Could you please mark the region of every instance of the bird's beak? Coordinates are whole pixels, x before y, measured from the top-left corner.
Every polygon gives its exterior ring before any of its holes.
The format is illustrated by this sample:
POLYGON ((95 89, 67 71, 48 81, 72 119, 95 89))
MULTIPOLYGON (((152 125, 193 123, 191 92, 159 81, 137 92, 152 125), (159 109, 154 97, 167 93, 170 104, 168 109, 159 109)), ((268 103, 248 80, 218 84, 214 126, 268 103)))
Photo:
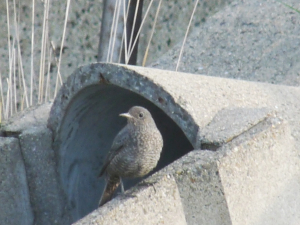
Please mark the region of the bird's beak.
POLYGON ((123 113, 118 116, 120 116, 128 118, 134 118, 128 113, 123 113))

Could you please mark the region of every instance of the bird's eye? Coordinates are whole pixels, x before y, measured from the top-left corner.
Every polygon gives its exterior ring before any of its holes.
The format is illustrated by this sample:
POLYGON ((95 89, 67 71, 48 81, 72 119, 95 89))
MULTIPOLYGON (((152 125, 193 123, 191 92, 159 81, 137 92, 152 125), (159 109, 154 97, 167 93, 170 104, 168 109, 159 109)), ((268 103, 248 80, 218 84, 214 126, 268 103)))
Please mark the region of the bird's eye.
POLYGON ((138 118, 143 118, 144 116, 144 115, 141 111, 138 116, 140 117, 138 118))

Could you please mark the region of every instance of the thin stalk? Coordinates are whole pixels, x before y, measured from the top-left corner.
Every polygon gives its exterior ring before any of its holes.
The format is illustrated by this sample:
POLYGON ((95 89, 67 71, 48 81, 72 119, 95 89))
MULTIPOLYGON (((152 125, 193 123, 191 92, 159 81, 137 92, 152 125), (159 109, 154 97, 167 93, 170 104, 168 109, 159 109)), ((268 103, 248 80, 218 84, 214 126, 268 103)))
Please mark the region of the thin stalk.
POLYGON ((10 108, 10 113, 13 114, 13 105, 14 107, 13 100, 13 87, 12 78, 12 74, 14 74, 14 77, 16 72, 15 67, 15 62, 16 64, 15 55, 15 49, 13 49, 13 55, 12 53, 13 59, 12 67, 13 69, 13 73, 9 74, 9 82, 10 86, 8 86, 8 87, 10 91, 10 99, 9 97, 10 104, 9 102, 10 108))
POLYGON ((30 87, 30 106, 32 106, 33 100, 33 85, 34 69, 34 37, 34 29, 35 7, 35 0, 32 0, 32 19, 31 36, 31 70, 30 87))
POLYGON ((17 112, 17 94, 16 81, 17 83, 16 78, 16 61, 14 56, 14 67, 13 72, 14 70, 13 77, 13 85, 14 91, 13 89, 14 97, 14 102, 15 112, 17 112))
POLYGON ((114 8, 114 12, 113 19, 110 32, 109 44, 108 46, 107 55, 106 62, 110 62, 109 61, 111 57, 110 55, 112 54, 112 49, 111 51, 112 45, 113 37, 112 39, 113 34, 116 21, 116 20, 117 6, 119 2, 120 1, 116 1, 115 4, 114 8))
POLYGON ((16 9, 15 0, 14 1, 14 19, 16 35, 17 44, 18 52, 18 60, 20 68, 22 81, 23 86, 24 90, 24 95, 26 103, 26 107, 30 106, 29 105, 29 103, 27 95, 27 89, 25 80, 24 75, 23 65, 22 60, 21 51, 19 39, 18 25, 17 22, 16 9))
POLYGON ((125 62, 128 62, 127 55, 128 57, 128 53, 127 38, 127 28, 126 23, 127 25, 127 20, 129 9, 130 1, 127 7, 127 11, 126 8, 126 2, 127 1, 123 0, 123 5, 124 21, 124 26, 123 30, 124 40, 123 38, 124 42, 125 58, 125 62))
POLYGON ((113 38, 112 45, 110 52, 110 57, 109 62, 112 62, 113 61, 113 57, 114 49, 116 41, 116 37, 118 25, 118 21, 121 7, 121 0, 118 0, 118 4, 116 8, 115 9, 117 12, 116 17, 114 17, 113 22, 114 26, 113 30, 114 28, 114 34, 113 38))
POLYGON ((176 70, 174 71, 178 71, 178 69, 182 55, 184 47, 187 37, 191 24, 192 20, 198 4, 199 0, 197 0, 194 6, 194 8, 191 16, 190 19, 185 35, 182 46, 181 47, 181 48, 178 60, 176 67, 176 70))
MULTIPOLYGON (((122 62, 121 61, 122 53, 123 49, 123 45, 125 46, 126 43, 126 50, 124 50, 125 52, 125 56, 127 53, 127 42, 124 42, 125 36, 125 34, 127 34, 126 22, 128 17, 130 2, 131 4, 131 0, 128 1, 127 9, 125 11, 126 5, 124 0, 123 1, 123 6, 124 22, 124 26, 121 42, 121 47, 119 52, 119 56, 118 63, 122 62)), ((126 39, 127 41, 127 38, 126 39)))
POLYGON ((158 5, 154 21, 151 33, 146 49, 144 56, 142 65, 143 67, 145 66, 148 54, 151 42, 151 40, 152 40, 155 29, 156 23, 157 23, 157 19, 159 14, 160 9, 162 0, 160 0, 159 4, 158 5))
POLYGON ((291 8, 289 9, 296 11, 294 12, 300 13, 300 10, 295 8, 288 4, 279 0, 274 0, 282 4, 288 8, 291 8))
MULTIPOLYGON (((136 44, 141 31, 146 18, 148 14, 150 9, 153 2, 153 0, 150 1, 152 2, 150 2, 145 14, 145 15, 142 21, 136 36, 133 44, 131 49, 129 50, 129 54, 127 58, 127 59, 129 59, 134 49, 134 47, 136 44)), ((128 60, 127 60, 126 65, 128 62, 128 60)))
POLYGON ((39 81, 38 102, 40 103, 42 102, 43 88, 43 84, 45 68, 45 64, 46 46, 46 36, 47 24, 46 26, 47 20, 47 8, 49 0, 45 0, 44 5, 44 12, 43 25, 42 36, 41 53, 40 64, 39 81))
MULTIPOLYGON (((10 34, 10 26, 9 11, 9 7, 8 0, 6 0, 7 17, 7 27, 8 43, 8 48, 9 56, 9 60, 11 60, 11 49, 10 34)), ((8 72, 11 73, 11 71, 8 72)))
POLYGON ((46 12, 46 16, 45 31, 45 37, 44 42, 45 40, 44 47, 44 59, 43 63, 44 65, 42 77, 41 81, 41 85, 40 89, 41 97, 40 101, 42 102, 43 101, 44 91, 45 81, 45 76, 46 58, 47 50, 49 50, 48 41, 49 24, 48 22, 49 14, 50 0, 48 0, 46 8, 47 8, 46 12))
POLYGON ((46 84, 45 97, 45 102, 50 99, 50 77, 51 73, 50 72, 52 57, 52 49, 49 47, 48 65, 47 78, 46 84))
POLYGON ((135 10, 134 18, 132 26, 130 38, 129 43, 129 48, 130 50, 132 46, 132 42, 134 30, 136 22, 137 15, 139 7, 140 1, 141 0, 137 0, 137 4, 135 10))
POLYGON ((0 75, 0 86, 1 100, 1 105, 2 111, 1 109, 4 119, 6 119, 5 111, 4 107, 5 103, 5 101, 3 93, 2 77, 2 76, 1 72, 0 75))
POLYGON ((61 86, 62 84, 62 80, 60 72, 61 62, 63 46, 64 46, 65 34, 66 33, 67 21, 69 12, 70 4, 71 0, 67 0, 67 4, 65 16, 64 26, 62 39, 60 51, 58 63, 58 69, 56 82, 55 89, 54 97, 56 96, 58 89, 58 83, 59 81, 61 86))
MULTIPOLYGON (((6 120, 9 116, 9 103, 10 89, 9 88, 7 89, 6 104, 6 108, 5 106, 6 112, 6 120)), ((6 77, 7 87, 9 87, 10 84, 9 83, 8 77, 7 79, 6 77)))

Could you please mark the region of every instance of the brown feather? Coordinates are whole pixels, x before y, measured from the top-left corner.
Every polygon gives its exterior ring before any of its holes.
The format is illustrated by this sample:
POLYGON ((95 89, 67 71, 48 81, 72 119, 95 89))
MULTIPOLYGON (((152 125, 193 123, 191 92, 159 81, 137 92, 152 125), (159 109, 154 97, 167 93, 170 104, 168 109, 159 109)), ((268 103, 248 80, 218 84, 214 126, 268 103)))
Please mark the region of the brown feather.
POLYGON ((107 182, 99 202, 99 207, 103 205, 112 199, 114 193, 120 184, 121 181, 119 176, 117 176, 111 177, 110 175, 107 182))

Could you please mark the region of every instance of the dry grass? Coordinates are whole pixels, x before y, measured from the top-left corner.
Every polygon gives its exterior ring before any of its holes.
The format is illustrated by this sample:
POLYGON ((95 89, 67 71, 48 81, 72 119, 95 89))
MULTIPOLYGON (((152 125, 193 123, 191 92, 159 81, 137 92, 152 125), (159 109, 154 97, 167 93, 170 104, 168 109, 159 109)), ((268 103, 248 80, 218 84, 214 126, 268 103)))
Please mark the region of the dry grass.
MULTIPOLYGON (((28 107, 54 99, 63 81, 60 71, 62 59, 63 47, 58 50, 55 45, 49 34, 49 24, 50 0, 44 0, 44 4, 42 28, 42 36, 38 43, 35 39, 35 29, 36 1, 32 0, 32 13, 31 24, 27 24, 31 29, 31 38, 30 73, 24 74, 22 53, 20 45, 19 26, 21 18, 16 0, 6 0, 7 24, 7 40, 9 65, 8 74, 0 74, 0 119, 7 119, 15 113, 23 110, 28 107), (54 60, 57 68, 57 74, 51 73, 51 64, 54 60), (39 60, 36 58, 35 49, 41 40, 41 45, 39 46, 40 54, 39 60), (39 62, 39 68, 38 79, 35 79, 34 72, 38 60, 39 62), (10 31, 11 29, 15 31, 13 35, 10 31), (59 50, 59 55, 57 58, 56 54, 59 50), (13 1, 12 7, 9 1, 13 1), (13 15, 8 14, 13 11, 13 15), (9 20, 13 17, 13 21, 9 20)), ((125 7, 125 0, 118 0, 115 5, 114 20, 112 25, 109 46, 109 52, 107 52, 107 62, 112 62, 112 54, 118 54, 120 59, 122 49, 116 53, 114 47, 117 40, 116 35, 117 27, 123 25, 117 23, 121 9, 124 16, 123 24, 126 24, 126 20, 128 16, 128 7, 125 7)), ((127 63, 137 42, 150 10, 152 6, 153 0, 151 0, 147 6, 144 5, 145 10, 138 33, 135 37, 131 32, 129 37, 126 33, 126 29, 124 29, 122 40, 125 52, 125 63, 127 63), (128 38, 130 43, 127 45, 128 38)), ((155 18, 152 25, 151 34, 147 41, 147 45, 143 60, 143 66, 145 66, 148 56, 148 52, 151 47, 151 42, 160 13, 162 0, 160 0, 156 9, 155 18)), ((60 46, 64 46, 67 29, 67 25, 71 2, 68 0, 66 2, 64 25, 62 33, 60 46)), ((189 30, 194 13, 198 4, 197 0, 194 7, 193 12, 190 12, 191 18, 189 23, 186 28, 186 34, 183 41, 182 50, 189 30)), ((135 10, 134 25, 136 22, 137 10, 135 10)), ((182 52, 181 50, 177 66, 179 65, 182 52)), ((138 0, 137 5, 141 2, 138 0)))

